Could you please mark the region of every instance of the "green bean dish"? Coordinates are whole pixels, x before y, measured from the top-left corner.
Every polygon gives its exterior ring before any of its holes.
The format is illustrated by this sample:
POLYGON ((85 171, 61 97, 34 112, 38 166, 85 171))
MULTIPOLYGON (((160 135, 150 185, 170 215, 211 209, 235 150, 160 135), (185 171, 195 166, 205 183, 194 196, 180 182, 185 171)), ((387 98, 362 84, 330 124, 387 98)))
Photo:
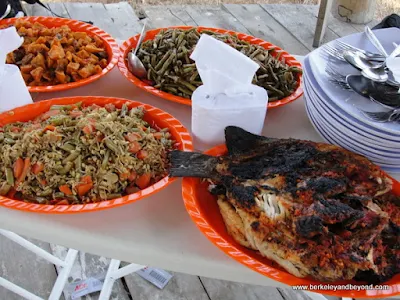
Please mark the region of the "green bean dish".
POLYGON ((259 45, 255 45, 240 39, 235 35, 218 33, 204 29, 200 32, 195 28, 184 30, 182 29, 172 28, 158 32, 154 39, 143 42, 139 49, 137 56, 144 65, 147 71, 147 79, 150 83, 154 87, 168 93, 190 99, 192 94, 196 88, 203 84, 193 60, 190 59, 190 55, 194 49, 199 39, 201 34, 207 34, 230 45, 259 64, 259 68, 253 79, 253 83, 266 89, 267 90, 270 102, 276 101, 284 98, 292 94, 298 86, 298 74, 302 72, 300 68, 289 66, 281 59, 281 52, 277 52, 275 56, 271 55, 276 51, 274 48, 268 50, 259 45))
POLYGON ((29 202, 45 204, 80 204, 112 199, 144 189, 167 175, 168 152, 175 147, 168 129, 160 129, 156 125, 150 126, 143 118, 145 111, 139 107, 130 109, 124 104, 120 110, 112 104, 108 104, 104 107, 93 105, 84 107, 80 104, 74 105, 56 105, 33 121, 12 123, 0 128, 0 195, 29 202))

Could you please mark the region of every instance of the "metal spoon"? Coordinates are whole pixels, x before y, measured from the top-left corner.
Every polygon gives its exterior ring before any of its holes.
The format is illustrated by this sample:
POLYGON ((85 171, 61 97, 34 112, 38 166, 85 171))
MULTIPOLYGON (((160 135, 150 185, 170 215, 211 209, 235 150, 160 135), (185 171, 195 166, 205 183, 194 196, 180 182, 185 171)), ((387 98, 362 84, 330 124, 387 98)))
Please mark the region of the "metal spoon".
POLYGON ((359 75, 346 75, 346 81, 353 91, 366 98, 373 100, 378 103, 387 107, 391 107, 391 108, 400 106, 400 93, 398 93, 398 89, 388 85, 380 83, 375 82, 363 76, 359 75))
POLYGON ((362 75, 374 81, 381 82, 386 82, 388 79, 388 75, 383 67, 376 68, 375 65, 370 62, 365 56, 365 55, 360 52, 350 51, 352 50, 348 50, 343 52, 343 56, 347 62, 353 66, 361 71, 362 75))
POLYGON ((145 36, 144 31, 145 33, 146 22, 145 22, 142 29, 141 33, 134 52, 130 52, 128 55, 128 67, 131 72, 137 77, 141 79, 142 78, 146 78, 147 76, 147 72, 143 64, 137 56, 137 52, 145 36))

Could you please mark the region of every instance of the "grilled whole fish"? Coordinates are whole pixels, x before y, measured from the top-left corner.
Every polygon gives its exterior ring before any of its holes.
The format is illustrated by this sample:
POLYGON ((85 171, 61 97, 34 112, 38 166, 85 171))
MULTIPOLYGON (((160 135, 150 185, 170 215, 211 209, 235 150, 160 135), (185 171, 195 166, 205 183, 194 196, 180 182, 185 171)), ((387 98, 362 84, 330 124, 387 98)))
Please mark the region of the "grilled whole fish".
POLYGON ((225 134, 228 155, 220 157, 213 157, 198 153, 174 151, 170 155, 170 177, 198 177, 210 180, 210 192, 218 196, 218 204, 228 232, 239 244, 257 251, 262 255, 274 261, 293 275, 300 277, 309 276, 317 280, 327 282, 352 279, 374 284, 388 280, 400 271, 400 198, 392 193, 392 181, 376 166, 367 159, 337 146, 321 143, 291 139, 272 139, 251 134, 237 127, 226 127, 225 134))

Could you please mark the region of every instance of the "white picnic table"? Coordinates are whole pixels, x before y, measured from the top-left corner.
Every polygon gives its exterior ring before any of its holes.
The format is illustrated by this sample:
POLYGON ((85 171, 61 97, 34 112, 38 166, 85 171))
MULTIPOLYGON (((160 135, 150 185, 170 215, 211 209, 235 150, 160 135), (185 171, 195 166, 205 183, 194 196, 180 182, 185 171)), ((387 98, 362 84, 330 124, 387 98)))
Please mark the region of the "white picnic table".
MULTIPOLYGON (((154 195, 131 204, 98 212, 63 215, 56 215, 29 213, 0 207, 0 228, 44 241, 91 253, 124 261, 157 267, 173 271, 245 283, 268 286, 285 287, 287 286, 247 268, 226 255, 211 243, 196 227, 185 210, 181 194, 181 183, 178 179, 173 184, 154 195)), ((147 93, 135 87, 119 72, 118 68, 114 68, 110 73, 103 78, 84 87, 57 93, 46 93, 33 95, 34 101, 70 96, 109 96, 125 98, 150 104, 168 112, 178 119, 190 130, 191 111, 190 107, 167 101, 147 93)), ((268 110, 263 133, 266 136, 284 138, 290 137, 315 141, 323 141, 310 123, 305 111, 303 97, 281 108, 268 110)))

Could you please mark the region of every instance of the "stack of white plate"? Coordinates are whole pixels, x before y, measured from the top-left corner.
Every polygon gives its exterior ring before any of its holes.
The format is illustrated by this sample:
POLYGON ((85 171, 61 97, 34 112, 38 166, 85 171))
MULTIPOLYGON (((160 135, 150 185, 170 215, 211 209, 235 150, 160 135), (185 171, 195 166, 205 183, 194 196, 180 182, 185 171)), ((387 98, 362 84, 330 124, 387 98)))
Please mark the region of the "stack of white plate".
MULTIPOLYGON (((304 75, 304 93, 307 113, 314 127, 327 142, 338 145, 342 147, 365 156, 388 172, 395 173, 400 173, 400 123, 382 123, 371 121, 361 111, 387 111, 384 107, 352 91, 345 90, 330 81, 329 76, 325 70, 328 63, 344 75, 361 73, 346 63, 342 63, 335 60, 329 60, 320 47, 306 57, 303 65, 304 75)), ((374 31, 378 38, 389 53, 394 49, 393 42, 400 44, 400 30, 396 28, 388 28, 374 31)), ((358 33, 340 39, 358 48, 376 52, 363 33, 358 33)))

